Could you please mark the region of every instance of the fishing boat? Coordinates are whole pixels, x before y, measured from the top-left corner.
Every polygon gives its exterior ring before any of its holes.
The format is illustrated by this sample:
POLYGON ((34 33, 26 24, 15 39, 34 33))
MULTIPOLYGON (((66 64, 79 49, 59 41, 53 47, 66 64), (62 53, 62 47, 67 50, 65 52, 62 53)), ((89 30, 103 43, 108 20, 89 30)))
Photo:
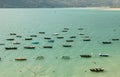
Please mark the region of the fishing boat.
POLYGON ((10 35, 16 35, 16 33, 10 33, 10 35))
POLYGON ((32 40, 32 38, 25 38, 25 40, 32 40))
POLYGON ((66 40, 66 42, 74 42, 74 40, 66 40))
POLYGON ((70 36, 70 38, 76 38, 76 36, 70 36))
POLYGON ((72 45, 64 44, 64 45, 61 46, 65 47, 72 47, 72 45))
POLYGON ((17 50, 17 47, 5 47, 6 50, 17 50))
POLYGON ((15 36, 18 38, 19 38, 23 37, 20 35, 15 36))
POLYGON ((53 48, 53 46, 43 46, 43 48, 53 48))
POLYGON ((56 33, 53 33, 53 35, 58 36, 60 34, 56 33))
POLYGON ((62 56, 62 59, 69 60, 70 58, 70 56, 62 56))
POLYGON ((11 41, 15 40, 13 39, 15 38, 9 38, 5 40, 11 41))
POLYGON ((102 68, 91 68, 90 71, 93 72, 103 72, 105 70, 102 68))
POLYGON ((109 57, 109 54, 101 53, 99 53, 99 56, 104 57, 109 57))
POLYGON ((63 39, 65 37, 60 36, 58 37, 56 38, 58 39, 63 39))
POLYGON ((101 43, 105 44, 111 44, 113 42, 109 41, 105 41, 101 43))
POLYGON ((15 61, 26 61, 28 59, 24 58, 15 58, 15 61))
POLYGON ((36 57, 36 60, 43 60, 44 58, 44 56, 40 56, 36 57))
POLYGON ((47 41, 53 43, 55 41, 53 40, 49 40, 47 41))
POLYGON ((37 37, 37 35, 30 35, 30 37, 37 37))
POLYGON ((91 39, 83 39, 83 41, 91 41, 91 39))
POLYGON ((45 34, 45 32, 39 32, 39 34, 45 34))
POLYGON ((51 39, 51 37, 44 37, 44 39, 51 39))
POLYGON ((113 38, 112 41, 118 41, 120 39, 117 38, 113 38))
POLYGON ((79 55, 84 58, 88 58, 93 57, 91 55, 87 54, 82 54, 84 55, 79 55))
POLYGON ((20 44, 20 42, 15 42, 12 44, 20 44))
POLYGON ((33 46, 24 46, 25 49, 35 49, 35 47, 33 46))
POLYGON ((32 42, 32 44, 39 44, 39 42, 32 42))

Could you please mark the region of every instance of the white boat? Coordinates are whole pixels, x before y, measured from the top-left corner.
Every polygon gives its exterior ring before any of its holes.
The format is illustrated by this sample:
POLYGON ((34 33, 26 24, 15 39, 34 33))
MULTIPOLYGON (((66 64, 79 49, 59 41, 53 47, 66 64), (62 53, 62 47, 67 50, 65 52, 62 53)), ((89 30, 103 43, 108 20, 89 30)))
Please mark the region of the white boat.
POLYGON ((99 56, 104 57, 108 57, 109 55, 110 54, 100 53, 99 52, 99 56))

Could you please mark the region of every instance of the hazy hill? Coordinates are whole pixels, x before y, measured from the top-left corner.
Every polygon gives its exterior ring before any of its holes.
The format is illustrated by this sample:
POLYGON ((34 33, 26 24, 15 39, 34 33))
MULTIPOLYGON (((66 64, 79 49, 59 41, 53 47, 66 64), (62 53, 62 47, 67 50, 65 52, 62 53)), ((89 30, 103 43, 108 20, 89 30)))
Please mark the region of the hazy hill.
POLYGON ((107 6, 116 7, 120 6, 120 0, 0 0, 0 7, 13 7, 17 8, 24 7, 31 7, 36 8, 34 7, 39 7, 43 8, 44 7, 48 8, 51 7, 95 7, 99 6, 97 7, 102 6, 107 6))

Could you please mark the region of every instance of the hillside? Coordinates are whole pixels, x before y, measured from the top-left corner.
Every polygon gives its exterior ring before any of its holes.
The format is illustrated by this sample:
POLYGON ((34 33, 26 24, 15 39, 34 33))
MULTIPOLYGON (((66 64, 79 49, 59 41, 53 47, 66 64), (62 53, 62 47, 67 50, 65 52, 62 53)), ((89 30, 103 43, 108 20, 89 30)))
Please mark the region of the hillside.
POLYGON ((43 8, 48 8, 63 7, 99 7, 103 6, 104 7, 105 6, 116 7, 120 6, 120 0, 0 0, 0 7, 3 8, 7 8, 5 7, 10 8, 25 8, 23 7, 30 8, 40 8, 38 7, 43 8))

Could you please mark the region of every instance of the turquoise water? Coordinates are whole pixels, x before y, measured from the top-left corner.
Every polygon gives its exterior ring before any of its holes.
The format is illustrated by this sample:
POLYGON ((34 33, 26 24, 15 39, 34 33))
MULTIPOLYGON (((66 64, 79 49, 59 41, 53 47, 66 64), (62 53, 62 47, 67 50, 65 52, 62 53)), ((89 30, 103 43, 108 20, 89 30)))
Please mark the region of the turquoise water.
POLYGON ((119 41, 113 41, 110 39, 115 38, 120 38, 120 11, 104 10, 91 9, 67 8, 46 9, 48 8, 44 9, 0 9, 0 43, 5 43, 5 45, 1 45, 0 48, 0 55, 1 59, 0 64, 0 77, 4 76, 5 77, 109 77, 119 77, 120 75, 120 66, 119 68, 120 62, 120 40, 119 41), (105 72, 101 73, 96 73, 89 71, 90 68, 94 68, 95 67, 101 67, 105 69, 105 72), (92 56, 93 57, 87 59, 85 58, 81 58, 79 55, 81 54, 91 54, 92 56), (23 40, 27 37, 30 37, 31 33, 37 35, 37 37, 33 37, 33 40, 29 41, 23 40), (107 53, 111 56, 110 57, 104 58, 99 57, 98 53, 107 53), (74 38, 74 42, 70 43, 68 43, 64 40, 70 39, 69 37, 74 35, 77 38, 74 38), (8 46, 14 46, 19 48, 16 50, 6 50, 4 49, 8 46), (49 43, 46 39, 45 41, 44 37, 50 37, 56 41, 53 43, 49 43), (52 34, 55 33, 59 33, 59 36, 64 36, 64 39, 58 39, 52 34), (15 33, 22 36, 22 38, 16 38, 16 36, 10 36, 9 33, 15 33), (84 36, 90 36, 91 41, 87 42, 83 41, 84 36), (27 58, 27 61, 21 61, 23 62, 15 61, 15 58, 27 58), (102 41, 112 41, 112 44, 108 45, 104 45, 103 46, 102 41), (28 49, 24 49, 24 46, 35 46, 36 48, 32 50, 28 49), (61 46, 64 44, 70 44, 73 46, 70 48, 65 48, 61 46), (51 45, 54 47, 51 49, 46 49, 42 47, 45 45, 51 45), (70 60, 64 60, 60 58, 64 55, 66 56, 70 56, 70 60), (36 60, 37 55, 38 56, 44 56, 44 60, 36 60), (61 31, 66 27, 69 28, 69 31, 65 33, 61 31), (9 41, 5 40, 8 38, 15 38, 15 40, 13 41, 9 41), (39 44, 35 45, 32 44, 33 41, 39 41, 39 44), (14 42, 19 42, 22 44, 18 45, 14 45, 12 43, 14 42), (42 31, 46 32, 46 34, 40 34, 38 33, 42 31), (84 30, 78 30, 78 28, 84 28, 84 30), (82 33, 86 35, 78 35, 82 33))

